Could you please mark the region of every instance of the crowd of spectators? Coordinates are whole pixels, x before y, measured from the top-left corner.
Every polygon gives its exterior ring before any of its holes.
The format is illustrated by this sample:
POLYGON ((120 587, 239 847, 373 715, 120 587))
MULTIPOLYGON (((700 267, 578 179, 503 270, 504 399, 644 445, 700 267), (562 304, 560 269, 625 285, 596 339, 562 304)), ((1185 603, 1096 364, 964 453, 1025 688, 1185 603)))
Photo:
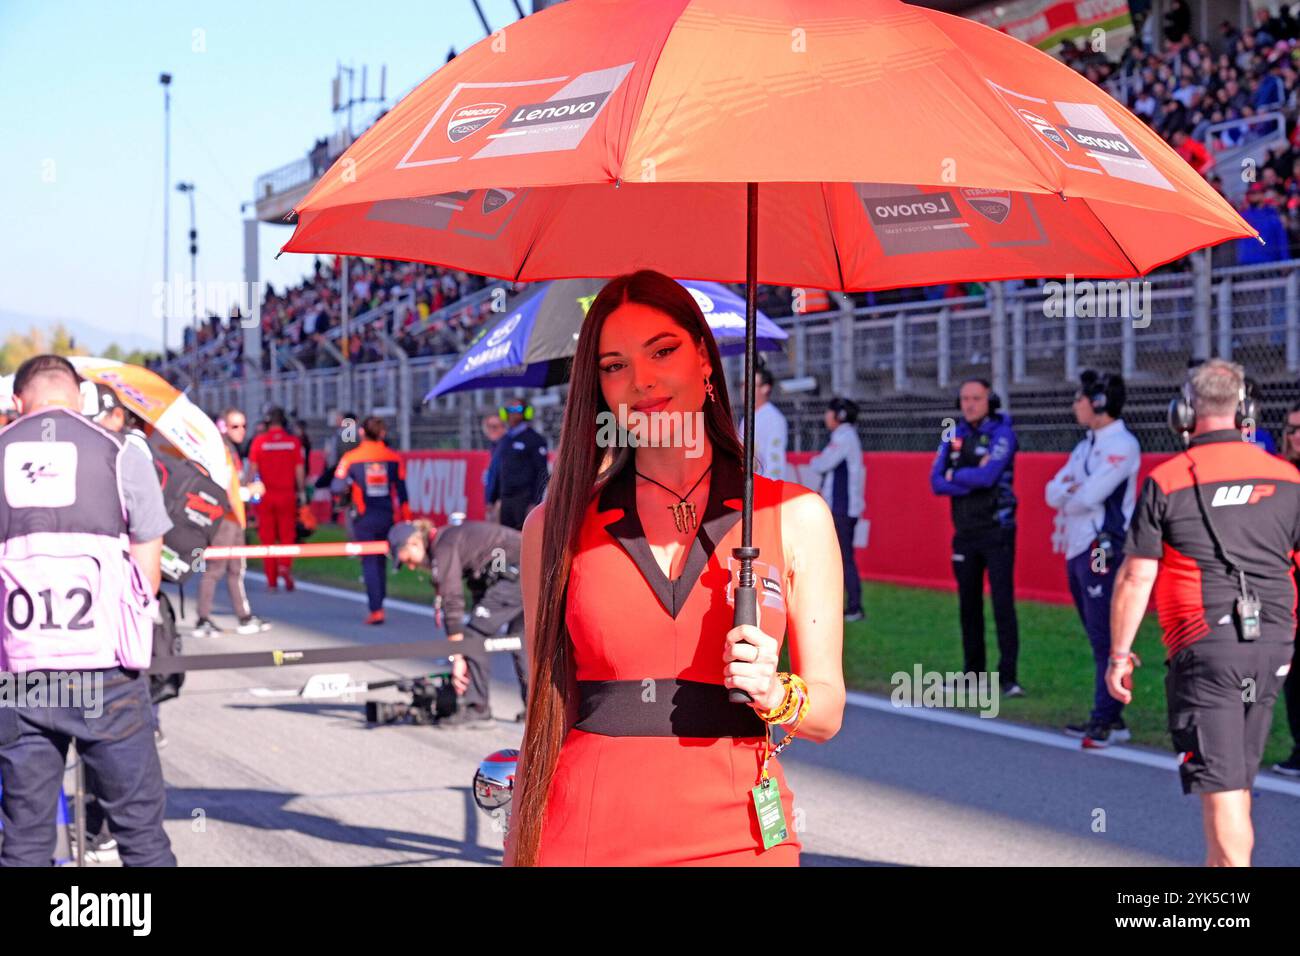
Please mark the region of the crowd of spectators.
MULTIPOLYGON (((261 370, 269 370, 272 343, 309 369, 335 367, 343 356, 357 364, 381 361, 388 357, 380 336, 381 329, 411 356, 448 354, 462 351, 491 316, 491 301, 454 306, 485 287, 488 282, 481 276, 419 263, 349 258, 348 268, 350 329, 345 341, 341 327, 341 258, 317 258, 310 273, 296 286, 279 291, 268 285, 260 310, 263 346, 261 370), (369 322, 355 321, 391 302, 400 303, 369 322)), ((236 311, 228 318, 212 315, 196 327, 185 327, 183 353, 187 370, 192 366, 200 379, 239 377, 244 373, 244 317, 236 311)))
MULTIPOLYGON (((1286 5, 1275 14, 1260 9, 1253 30, 1242 31, 1225 20, 1212 40, 1195 37, 1187 0, 1174 0, 1164 18, 1141 21, 1117 60, 1085 38, 1063 45, 1059 58, 1086 78, 1102 86, 1169 143, 1226 198, 1235 198, 1242 215, 1267 241, 1241 240, 1213 248, 1215 267, 1279 261, 1300 256, 1300 90, 1300 21, 1286 5), (1223 152, 1278 131, 1273 121, 1248 122, 1273 112, 1285 117, 1284 137, 1257 164, 1223 161, 1223 152), (1244 177, 1243 188, 1224 188, 1229 177, 1244 177)), ((408 304, 383 313, 384 330, 412 357, 462 352, 493 315, 489 301, 441 312, 488 284, 482 277, 424 264, 352 258, 350 262, 350 316, 357 317, 396 299, 408 304)), ((263 342, 285 349, 308 369, 336 366, 345 347, 353 363, 379 362, 387 357, 375 323, 352 331, 345 346, 341 336, 340 259, 315 260, 313 271, 297 286, 278 293, 269 287, 261 308, 263 342)), ((202 378, 238 376, 243 372, 243 326, 237 314, 224 321, 215 315, 196 329, 186 328, 184 353, 202 378)), ((967 283, 853 294, 854 303, 865 307, 979 294, 979 284, 967 283)), ((761 286, 758 307, 772 316, 791 315, 794 305, 790 288, 761 286)), ((263 348, 262 369, 268 369, 270 348, 263 348)), ((1185 260, 1164 268, 1186 269, 1185 260)))
POLYGON ((1243 265, 1286 260, 1300 254, 1300 131, 1297 127, 1298 87, 1300 83, 1300 22, 1289 5, 1277 11, 1257 10, 1254 28, 1244 31, 1223 20, 1212 39, 1197 38, 1191 31, 1192 15, 1186 0, 1175 0, 1162 20, 1147 19, 1115 63, 1082 39, 1064 47, 1061 59, 1088 79, 1103 86, 1162 137, 1224 196, 1234 199, 1243 216, 1266 238, 1266 245, 1247 239, 1214 248, 1214 266, 1243 265), (1243 162, 1240 153, 1226 161, 1224 152, 1266 138, 1279 141, 1262 152, 1262 162, 1243 162), (1276 122, 1262 117, 1278 112, 1285 118, 1280 138, 1276 122), (1164 40, 1160 52, 1153 52, 1157 39, 1164 40))

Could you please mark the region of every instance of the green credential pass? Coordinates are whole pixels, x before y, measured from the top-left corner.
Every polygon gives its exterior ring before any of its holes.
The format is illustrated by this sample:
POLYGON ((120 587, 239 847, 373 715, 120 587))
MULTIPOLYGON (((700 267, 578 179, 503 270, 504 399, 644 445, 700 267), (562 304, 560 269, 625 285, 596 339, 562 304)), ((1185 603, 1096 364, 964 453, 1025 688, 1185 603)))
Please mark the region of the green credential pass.
POLYGON ((781 800, 779 787, 775 779, 768 778, 753 788, 751 792, 753 798, 762 837, 764 851, 788 839, 788 829, 781 800))

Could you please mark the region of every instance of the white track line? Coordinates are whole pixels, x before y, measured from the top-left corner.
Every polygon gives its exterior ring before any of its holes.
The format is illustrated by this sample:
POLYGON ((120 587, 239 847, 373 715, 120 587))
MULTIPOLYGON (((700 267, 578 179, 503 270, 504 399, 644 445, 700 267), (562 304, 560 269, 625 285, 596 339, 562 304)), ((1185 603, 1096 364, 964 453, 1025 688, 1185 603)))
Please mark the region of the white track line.
MULTIPOLYGON (((957 712, 950 709, 896 706, 889 699, 850 690, 846 695, 847 703, 863 708, 1032 743, 1079 752, 1083 749, 1080 742, 1063 734, 957 712)), ((1107 758, 1169 771, 1176 772, 1178 765, 1175 757, 1132 747, 1113 745, 1104 749, 1088 751, 1087 757, 1107 758)), ((1300 784, 1279 778, 1270 771, 1260 770, 1253 787, 1300 798, 1300 784)))
MULTIPOLYGON (((1078 752, 1083 750, 1079 742, 1062 734, 957 712, 950 709, 895 706, 889 699, 856 691, 846 693, 846 702, 853 706, 1051 747, 1078 752)), ((1105 749, 1088 751, 1087 757, 1112 759, 1176 773, 1178 764, 1175 757, 1120 745, 1113 745, 1105 749)), ((1253 787, 1300 798, 1300 784, 1280 778, 1266 770, 1260 770, 1253 787)), ((295 580, 296 588, 312 593, 331 596, 357 603, 367 603, 364 593, 295 580)), ((432 617, 432 608, 405 601, 386 599, 385 607, 427 617, 432 617)))

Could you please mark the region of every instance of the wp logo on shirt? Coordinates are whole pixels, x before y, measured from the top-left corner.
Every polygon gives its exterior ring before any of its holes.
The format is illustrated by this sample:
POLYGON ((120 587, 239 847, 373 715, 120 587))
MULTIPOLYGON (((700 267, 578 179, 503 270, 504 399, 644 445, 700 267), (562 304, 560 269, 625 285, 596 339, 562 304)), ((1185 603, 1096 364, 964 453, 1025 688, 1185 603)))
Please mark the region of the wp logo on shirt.
POLYGON ((1272 484, 1240 484, 1242 485, 1221 486, 1216 490, 1210 507, 1220 507, 1246 504, 1251 505, 1256 504, 1260 499, 1273 495, 1276 486, 1272 484))

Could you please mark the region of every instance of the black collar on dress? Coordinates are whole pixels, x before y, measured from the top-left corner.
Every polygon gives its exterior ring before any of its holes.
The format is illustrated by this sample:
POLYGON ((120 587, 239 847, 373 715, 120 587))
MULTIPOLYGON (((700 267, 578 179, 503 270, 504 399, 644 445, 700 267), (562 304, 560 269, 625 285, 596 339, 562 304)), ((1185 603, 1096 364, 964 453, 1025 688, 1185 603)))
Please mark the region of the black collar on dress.
POLYGON ((664 608, 673 618, 677 617, 720 541, 742 516, 743 474, 738 465, 715 453, 708 500, 697 532, 691 543, 686 563, 679 578, 669 581, 654 557, 636 509, 635 478, 635 456, 602 488, 597 505, 597 512, 618 511, 606 524, 607 529, 637 566, 664 608))

